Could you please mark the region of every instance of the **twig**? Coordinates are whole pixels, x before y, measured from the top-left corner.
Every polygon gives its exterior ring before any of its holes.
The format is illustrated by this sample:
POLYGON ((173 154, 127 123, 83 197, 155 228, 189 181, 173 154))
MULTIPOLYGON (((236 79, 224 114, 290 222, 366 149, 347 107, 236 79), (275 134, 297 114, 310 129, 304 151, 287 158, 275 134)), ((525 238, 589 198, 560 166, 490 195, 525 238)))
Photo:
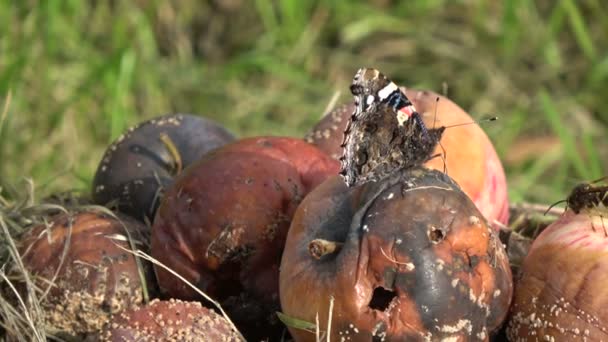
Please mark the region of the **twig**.
POLYGON ((331 330, 333 311, 334 301, 334 297, 332 296, 330 296, 329 310, 327 328, 327 342, 332 342, 330 341, 331 337, 331 330))
POLYGON ((518 202, 520 203, 510 205, 509 210, 513 212, 520 212, 542 214, 546 213, 551 215, 558 216, 562 214, 565 208, 561 207, 554 207, 547 211, 549 205, 545 204, 534 203, 524 202, 518 202))
POLYGON ((316 314, 315 321, 316 326, 315 329, 315 337, 316 335, 315 341, 317 342, 321 342, 320 335, 319 317, 318 311, 316 314))
POLYGON ((335 91, 332 97, 328 103, 321 117, 322 118, 330 114, 333 109, 334 109, 337 102, 341 94, 341 91, 335 91))

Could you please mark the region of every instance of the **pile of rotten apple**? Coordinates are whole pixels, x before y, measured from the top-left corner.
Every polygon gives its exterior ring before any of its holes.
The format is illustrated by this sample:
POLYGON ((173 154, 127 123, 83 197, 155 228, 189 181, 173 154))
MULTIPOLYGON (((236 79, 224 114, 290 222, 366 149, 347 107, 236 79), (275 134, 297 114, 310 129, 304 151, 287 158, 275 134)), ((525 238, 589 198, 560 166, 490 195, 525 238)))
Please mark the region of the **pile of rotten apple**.
MULTIPOLYGON (((477 124, 448 128, 442 138, 449 177, 444 174, 444 160, 436 157, 423 167, 398 172, 380 181, 348 189, 338 174, 344 128, 354 108, 348 103, 325 115, 305 138, 257 137, 237 140, 222 127, 201 117, 176 114, 153 119, 129 130, 108 148, 97 171, 92 189, 93 202, 115 210, 116 216, 81 209, 49 218, 50 224, 32 229, 18 242, 23 262, 40 288, 49 290, 42 302, 47 330, 67 336, 113 341, 135 340, 250 341, 314 341, 328 334, 331 341, 480 340, 593 340, 608 339, 608 289, 602 280, 608 269, 604 236, 589 216, 568 211, 537 238, 519 271, 514 283, 505 247, 498 237, 498 230, 508 224, 509 209, 505 175, 491 142, 477 124), (221 304, 230 320, 217 313, 217 308, 200 294, 200 290, 221 304), (145 251, 165 267, 134 256, 133 248, 145 251), (146 293, 154 299, 146 304, 146 293)), ((449 125, 470 122, 471 118, 454 103, 431 92, 406 90, 428 125, 449 125)))

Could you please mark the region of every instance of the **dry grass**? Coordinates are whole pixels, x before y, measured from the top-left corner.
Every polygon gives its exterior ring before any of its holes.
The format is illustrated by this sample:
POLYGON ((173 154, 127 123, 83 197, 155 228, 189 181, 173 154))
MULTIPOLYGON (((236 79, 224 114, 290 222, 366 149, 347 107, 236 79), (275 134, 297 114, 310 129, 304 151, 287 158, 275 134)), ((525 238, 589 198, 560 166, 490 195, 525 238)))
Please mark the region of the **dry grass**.
MULTIPOLYGON (((138 248, 143 243, 134 240, 124 222, 110 210, 100 206, 83 204, 69 196, 58 204, 46 203, 38 204, 33 196, 33 183, 29 182, 28 197, 14 203, 0 196, 0 243, 5 247, 0 250, 0 289, 5 290, 0 292, 0 324, 7 335, 19 341, 46 341, 48 337, 53 340, 72 340, 71 336, 62 335, 57 337, 45 324, 43 309, 44 300, 55 283, 57 277, 60 272, 69 247, 72 228, 69 220, 69 231, 60 257, 60 261, 54 275, 51 279, 34 279, 23 263, 16 242, 23 233, 33 226, 44 224, 50 229, 47 218, 58 213, 74 214, 78 212, 96 212, 118 220, 124 226, 130 248, 128 249, 116 244, 121 249, 134 255, 138 266, 145 304, 149 301, 148 286, 144 272, 143 262, 149 262, 166 270, 178 278, 215 306, 238 334, 244 339, 234 324, 219 303, 203 292, 174 271, 150 256, 138 248), (66 206, 65 202, 74 203, 66 206), (40 288, 43 283, 45 288, 40 288)), ((116 237, 108 236, 111 240, 116 237)))
POLYGON ((14 237, 20 236, 30 225, 41 222, 36 216, 25 216, 21 214, 36 207, 30 206, 33 202, 33 185, 26 198, 16 203, 12 203, 5 199, 0 197, 0 221, 1 235, 0 242, 3 247, 0 251, 0 276, 1 280, 0 285, 0 309, 0 323, 6 333, 19 341, 46 341, 47 334, 39 294, 41 290, 37 289, 33 280, 23 264, 14 237), (19 286, 22 290, 18 291, 19 286))
POLYGON ((210 302, 219 310, 222 315, 228 322, 232 327, 234 331, 238 334, 243 341, 245 341, 245 339, 239 331, 236 326, 224 310, 219 302, 218 302, 212 298, 193 284, 187 280, 175 271, 154 258, 144 252, 140 250, 128 250, 121 247, 120 248, 126 251, 133 254, 137 257, 146 260, 159 267, 165 270, 182 281, 189 287, 191 288, 203 298, 210 302))

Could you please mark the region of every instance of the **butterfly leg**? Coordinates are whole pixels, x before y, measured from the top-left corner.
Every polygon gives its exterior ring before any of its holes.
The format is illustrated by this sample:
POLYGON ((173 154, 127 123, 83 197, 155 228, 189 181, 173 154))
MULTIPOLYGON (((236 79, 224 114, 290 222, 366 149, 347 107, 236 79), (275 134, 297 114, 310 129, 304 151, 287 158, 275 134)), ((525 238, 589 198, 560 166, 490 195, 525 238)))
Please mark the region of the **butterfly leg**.
POLYGON ((438 143, 442 151, 441 156, 441 158, 443 162, 443 171, 446 175, 448 174, 447 163, 447 152, 441 142, 440 140, 438 143))
MULTIPOLYGON (((604 221, 604 217, 601 215, 599 215, 600 219, 602 223, 602 226, 605 237, 608 237, 608 232, 606 228, 605 222, 604 221)), ((590 217, 592 220, 591 227, 594 232, 597 232, 597 230, 593 221, 593 217, 591 214, 590 217)))
POLYGON ((448 175, 447 158, 447 152, 439 140, 438 144, 442 151, 441 153, 438 153, 431 156, 428 160, 431 160, 435 158, 440 157, 443 163, 443 174, 444 172, 447 176, 448 175))
MULTIPOLYGON (((443 162, 443 173, 448 174, 448 170, 446 161, 447 161, 445 154, 446 153, 444 149, 443 153, 438 153, 433 155, 426 160, 429 161, 435 158, 440 157, 443 162)), ((443 147, 442 148, 443 150, 443 147)))

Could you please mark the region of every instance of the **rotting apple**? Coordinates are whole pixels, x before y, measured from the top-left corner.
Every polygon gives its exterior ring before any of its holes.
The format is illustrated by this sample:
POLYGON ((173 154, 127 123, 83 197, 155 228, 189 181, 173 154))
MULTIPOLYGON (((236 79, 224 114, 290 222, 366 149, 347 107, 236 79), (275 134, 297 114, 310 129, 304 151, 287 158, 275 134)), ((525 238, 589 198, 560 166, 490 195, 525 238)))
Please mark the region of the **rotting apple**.
MULTIPOLYGON (((413 340, 486 340, 500 326, 507 314, 512 292, 512 280, 507 256, 495 232, 490 228, 473 203, 448 176, 436 170, 416 168, 396 173, 378 182, 371 182, 359 187, 348 188, 339 177, 330 178, 307 196, 298 208, 291 225, 281 263, 280 284, 281 305, 285 315, 312 323, 318 313, 321 331, 329 332, 332 341, 413 340), (329 319, 330 298, 333 298, 333 319, 329 319)), ((314 341, 316 335, 290 326, 290 332, 296 341, 314 341)))
POLYGON ((341 146, 348 121, 351 117, 355 109, 355 103, 351 102, 338 106, 328 113, 325 114, 305 136, 304 140, 316 146, 336 160, 340 158, 342 154, 342 150, 341 146))
MULTIPOLYGON (((39 290, 40 305, 43 309, 45 324, 49 331, 74 336, 80 336, 97 332, 109 320, 110 316, 140 304, 144 303, 144 291, 154 287, 151 267, 142 261, 138 262, 133 254, 127 251, 133 246, 144 249, 148 244, 147 227, 135 220, 123 215, 119 219, 96 212, 80 212, 59 215, 49 218, 48 223, 35 227, 26 233, 19 243, 19 249, 24 267, 32 276, 34 284, 39 290)), ((13 274, 20 275, 19 271, 15 270, 13 274)))
POLYGON ((507 329, 507 335, 510 341, 542 340, 547 341, 595 341, 608 340, 608 289, 606 285, 606 274, 608 274, 608 239, 606 231, 608 227, 608 220, 598 215, 590 215, 584 211, 578 214, 568 209, 558 220, 545 229, 534 241, 523 263, 520 278, 516 280, 516 287, 510 320, 507 329))
MULTIPOLYGON (((338 173, 339 164, 312 145, 295 138, 259 137, 240 140, 213 151, 185 170, 168 190, 159 208, 152 230, 152 256, 222 303, 248 340, 259 340, 277 332, 269 327, 280 327, 274 313, 279 308, 278 289, 278 269, 285 240, 292 216, 303 197, 329 176, 338 173)), ((199 298, 198 294, 176 277, 163 269, 156 268, 161 290, 171 297, 189 300, 199 298)))
POLYGON ((108 147, 98 167, 93 183, 92 196, 95 204, 116 206, 119 210, 140 220, 152 220, 161 198, 163 189, 167 187, 182 169, 201 158, 207 152, 234 140, 234 136, 223 127, 211 120, 198 116, 186 114, 172 114, 151 119, 131 128, 108 147))
POLYGON ((204 307, 198 302, 188 302, 172 299, 167 301, 153 300, 148 305, 121 313, 113 317, 100 336, 101 341, 113 342, 134 341, 219 341, 232 342, 243 341, 239 334, 232 327, 226 319, 212 310, 204 307))

